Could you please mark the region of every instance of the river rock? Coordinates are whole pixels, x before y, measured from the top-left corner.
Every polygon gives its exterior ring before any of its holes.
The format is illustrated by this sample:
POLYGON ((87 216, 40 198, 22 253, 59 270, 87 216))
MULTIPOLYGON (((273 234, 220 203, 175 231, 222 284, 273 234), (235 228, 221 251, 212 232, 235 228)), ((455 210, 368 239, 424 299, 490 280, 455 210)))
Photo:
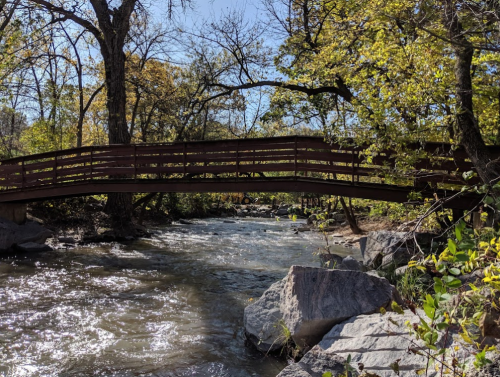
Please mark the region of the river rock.
MULTIPOLYGON (((411 326, 415 323, 420 323, 420 317, 426 318, 425 314, 420 310, 417 316, 407 309, 403 314, 389 313, 385 314, 359 315, 333 327, 317 346, 326 352, 344 357, 351 355, 351 366, 357 368, 362 364, 364 372, 372 373, 381 377, 412 377, 417 376, 417 370, 425 370, 428 360, 427 356, 418 354, 419 351, 427 352, 427 348, 414 335, 410 335, 407 323, 411 326), (398 376, 389 365, 396 362, 400 371, 398 376)), ((458 336, 451 333, 439 333, 438 342, 438 348, 447 347, 459 360, 467 365, 472 365, 472 351, 461 346, 455 349, 458 343, 452 338, 458 336)), ((427 376, 435 376, 439 375, 431 364, 427 376)), ((447 362, 451 366, 451 355, 447 362)))
POLYGON ((378 312, 381 307, 388 308, 393 300, 401 304, 401 299, 396 289, 386 279, 356 271, 330 270, 319 268, 296 266, 292 266, 285 280, 285 285, 281 296, 280 309, 283 315, 284 322, 296 344, 301 348, 311 347, 318 343, 325 334, 336 324, 356 315, 378 312))
POLYGON ((52 251, 53 249, 49 245, 32 242, 26 242, 28 243, 17 244, 15 248, 20 251, 25 252, 41 252, 52 251))
POLYGON ((287 339, 283 335, 283 324, 282 320, 283 316, 280 310, 280 303, 281 297, 285 283, 285 279, 275 283, 255 302, 246 307, 244 311, 244 326, 247 337, 255 346, 259 350, 263 352, 271 352, 282 348, 287 339))
POLYGON ((64 243, 71 244, 75 244, 77 242, 74 238, 70 237, 59 237, 58 240, 59 242, 64 243))
POLYGON ((300 362, 288 366, 276 377, 322 377, 325 372, 331 372, 333 376, 339 376, 345 369, 346 360, 340 356, 324 350, 317 346, 315 346, 302 358, 300 362))
POLYGON ((346 256, 342 261, 338 269, 345 270, 358 271, 362 271, 363 267, 360 262, 358 262, 355 258, 351 256, 346 256))
POLYGON ((182 219, 180 219, 179 222, 180 224, 187 225, 193 225, 194 223, 190 221, 182 219))
POLYGON ((337 268, 340 264, 342 264, 344 257, 341 256, 333 253, 322 253, 319 255, 320 259, 321 267, 326 268, 333 269, 337 268))
POLYGON ((0 250, 9 250, 15 245, 17 245, 32 242, 39 244, 43 244, 52 234, 52 232, 35 222, 27 222, 23 225, 18 225, 6 219, 0 218, 0 250))
POLYGON ((378 231, 368 233, 365 247, 361 249, 364 264, 369 267, 378 268, 382 263, 383 257, 394 252, 402 246, 409 237, 408 233, 400 232, 378 231))
POLYGON ((363 261, 365 265, 371 268, 381 268, 393 265, 396 267, 406 264, 416 252, 421 250, 425 252, 430 249, 432 242, 436 235, 431 233, 415 233, 415 237, 411 232, 374 231, 369 233, 367 237, 359 240, 361 252, 363 256, 363 261))
POLYGON ((379 268, 383 269, 388 267, 392 265, 393 266, 402 266, 407 265, 414 255, 414 248, 404 247, 404 246, 390 251, 386 254, 384 254, 379 268))
POLYGON ((346 220, 346 217, 344 213, 335 213, 332 215, 332 219, 338 222, 342 222, 346 220))
POLYGON ((326 253, 322 253, 320 256, 321 267, 326 268, 333 269, 346 270, 363 271, 363 266, 356 259, 351 256, 343 257, 339 255, 331 253, 330 254, 326 253))

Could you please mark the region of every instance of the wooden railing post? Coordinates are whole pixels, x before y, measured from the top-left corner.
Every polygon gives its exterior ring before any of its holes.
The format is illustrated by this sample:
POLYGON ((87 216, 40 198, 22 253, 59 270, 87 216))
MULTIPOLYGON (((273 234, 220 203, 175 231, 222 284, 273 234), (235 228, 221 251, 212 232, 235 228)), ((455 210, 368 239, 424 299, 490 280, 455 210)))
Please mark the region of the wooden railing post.
POLYGON ((137 178, 137 147, 134 143, 134 163, 134 180, 138 179, 137 178))
POLYGON ((94 179, 93 178, 93 146, 91 146, 90 155, 90 180, 94 179))
POLYGON ((186 167, 187 162, 186 149, 186 142, 184 142, 183 145, 183 176, 185 179, 187 171, 187 165, 186 167))
POLYGON ((355 157, 354 150, 355 149, 351 150, 352 160, 352 182, 350 183, 354 184, 355 168, 355 157))
POLYGON ((57 152, 54 152, 54 168, 53 166, 54 173, 53 180, 53 184, 57 184, 57 152))
POLYGON ((23 156, 21 164, 21 188, 24 188, 25 186, 25 157, 23 156))
POLYGON ((253 165, 252 178, 255 178, 255 173, 256 175, 255 171, 256 161, 255 159, 256 151, 257 150, 253 149, 253 165))
POLYGON ((308 175, 308 170, 307 172, 308 166, 307 167, 308 163, 307 154, 308 149, 306 146, 305 151, 306 160, 305 158, 306 169, 305 167, 306 170, 304 172, 304 176, 307 177, 308 175))
POLYGON ((298 171, 297 165, 298 155, 298 147, 297 136, 295 136, 294 145, 294 176, 297 177, 298 171))
POLYGON ((239 178, 239 143, 240 145, 239 140, 238 138, 237 142, 236 153, 236 177, 239 178))
POLYGON ((359 151, 357 151, 357 157, 356 161, 357 159, 356 166, 356 179, 359 184, 359 168, 360 162, 359 155, 359 151))

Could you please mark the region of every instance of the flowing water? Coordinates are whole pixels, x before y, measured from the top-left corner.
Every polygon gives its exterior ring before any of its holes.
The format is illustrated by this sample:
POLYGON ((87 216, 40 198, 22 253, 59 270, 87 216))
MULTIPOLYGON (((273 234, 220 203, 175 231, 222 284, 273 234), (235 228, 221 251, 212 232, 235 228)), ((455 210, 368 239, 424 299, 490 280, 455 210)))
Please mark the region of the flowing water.
MULTIPOLYGON (((237 220, 230 224, 220 219, 211 219, 191 225, 177 225, 156 229, 154 237, 127 244, 107 244, 52 251, 48 253, 2 257, 0 261, 0 376, 32 377, 37 376, 220 376, 236 377, 257 376, 276 376, 284 366, 283 362, 272 357, 262 355, 245 345, 243 326, 243 308, 257 298, 274 282, 286 275, 292 264, 318 266, 318 256, 314 254, 324 243, 319 234, 308 232, 294 234, 292 227, 301 225, 290 221, 258 220, 237 220)), ((337 253, 347 255, 349 250, 338 247, 337 253)))

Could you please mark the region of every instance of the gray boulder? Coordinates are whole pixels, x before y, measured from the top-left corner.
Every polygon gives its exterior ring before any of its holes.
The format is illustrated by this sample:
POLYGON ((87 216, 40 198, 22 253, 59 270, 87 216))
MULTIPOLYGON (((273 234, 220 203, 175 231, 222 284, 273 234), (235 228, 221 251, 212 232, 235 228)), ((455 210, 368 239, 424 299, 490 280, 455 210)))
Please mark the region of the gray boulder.
POLYGON ((77 241, 74 238, 70 237, 60 237, 59 236, 58 241, 62 243, 72 244, 76 244, 77 241))
MULTIPOLYGON (((359 315, 333 327, 318 345, 320 349, 329 354, 334 354, 344 357, 351 355, 351 366, 357 368, 363 364, 363 371, 375 374, 381 377, 397 377, 390 365, 397 362, 400 377, 413 377, 417 375, 417 370, 425 370, 428 360, 426 354, 428 350, 414 335, 410 336, 407 321, 410 327, 414 323, 420 323, 419 317, 408 310, 402 315, 394 313, 365 315, 359 315)), ((468 364, 472 364, 472 351, 460 346, 460 351, 455 351, 456 342, 453 338, 453 334, 440 333, 438 339, 439 348, 445 346, 444 340, 447 339, 446 348, 451 351, 458 360, 464 361, 468 364)), ((426 375, 430 377, 439 375, 431 364, 426 375)), ((448 357, 445 361, 449 366, 452 362, 451 353, 447 353, 448 357)), ((426 318, 424 312, 418 312, 421 317, 426 318)))
POLYGON ((41 244, 43 244, 53 233, 37 223, 33 222, 27 222, 23 225, 18 225, 11 221, 1 218, 0 219, 0 250, 10 250, 15 245, 17 245, 31 242, 41 244))
POLYGON ((279 208, 276 212, 276 216, 284 216, 289 214, 288 209, 288 207, 284 208, 279 208))
POLYGON ((363 261, 365 265, 374 268, 378 268, 382 263, 383 257, 393 253, 408 241, 409 241, 409 234, 402 232, 380 231, 375 231, 368 234, 365 246, 366 247, 361 249, 363 257, 363 261))
POLYGON ((28 243, 24 243, 17 245, 16 244, 16 249, 20 251, 27 252, 41 252, 52 251, 53 249, 49 245, 32 242, 26 242, 28 243))
POLYGON ((392 250, 384 254, 379 268, 383 269, 392 265, 395 266, 402 266, 407 265, 412 258, 415 254, 414 249, 409 247, 401 247, 392 250))
POLYGON ((288 366, 276 377, 322 377, 325 372, 331 372, 333 376, 339 376, 345 369, 345 364, 346 360, 340 356, 324 350, 317 346, 315 346, 302 358, 300 362, 288 366))
POLYGON ((341 256, 333 253, 322 253, 319 255, 320 259, 321 267, 326 268, 333 269, 338 268, 339 265, 342 264, 344 257, 341 256))
POLYGON ((319 255, 320 259, 321 267, 325 268, 343 270, 348 270, 363 271, 363 266, 356 259, 351 256, 343 257, 339 255, 333 253, 327 254, 329 253, 323 253, 319 255))
POLYGON ((365 240, 363 237, 359 242, 364 264, 371 268, 383 268, 393 264, 396 267, 406 264, 421 248, 424 251, 429 250, 436 235, 429 233, 416 233, 414 237, 411 232, 374 231, 369 233, 365 240))
POLYGON ((334 213, 332 216, 333 220, 334 220, 338 222, 342 222, 346 220, 346 217, 344 213, 334 213))
POLYGON ((313 225, 316 220, 317 222, 317 216, 316 214, 312 214, 308 217, 307 221, 307 225, 313 225))
POLYGON ((381 307, 388 308, 392 300, 401 303, 401 299, 397 291, 386 279, 356 271, 332 270, 317 268, 297 266, 292 266, 285 280, 285 284, 281 298, 280 309, 283 315, 284 322, 296 344, 301 348, 311 347, 318 343, 327 332, 336 324, 356 315, 378 312, 381 307))
POLYGON ((341 265, 340 263, 339 269, 343 270, 362 271, 363 271, 363 267, 360 262, 358 262, 355 258, 351 256, 348 256, 343 259, 341 265))
POLYGON ((247 338, 255 345, 257 349, 263 352, 271 352, 282 348, 287 340, 284 334, 282 315, 279 307, 282 293, 285 283, 285 279, 273 284, 256 302, 246 307, 244 311, 244 325, 247 338))

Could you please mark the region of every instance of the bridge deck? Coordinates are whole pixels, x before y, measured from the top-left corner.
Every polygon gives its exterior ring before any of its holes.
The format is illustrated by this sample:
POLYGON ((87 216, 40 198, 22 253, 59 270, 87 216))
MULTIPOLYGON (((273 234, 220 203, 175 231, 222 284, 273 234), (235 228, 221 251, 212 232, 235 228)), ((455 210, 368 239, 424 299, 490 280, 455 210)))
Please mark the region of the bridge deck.
MULTIPOLYGON (((123 192, 307 192, 400 202, 407 202, 410 191, 419 191, 424 197, 445 196, 453 186, 463 184, 461 173, 472 169, 472 165, 462 149, 453 150, 449 144, 428 143, 424 148, 432 157, 419 160, 411 170, 406 169, 403 176, 397 165, 393 151, 385 151, 369 159, 365 155, 367 146, 361 147, 347 144, 330 144, 317 137, 291 136, 287 137, 160 144, 118 145, 79 148, 28 156, 0 161, 0 202, 17 202, 93 194, 123 192)), ((469 196, 455 199, 446 205, 453 208, 469 208, 478 198, 469 196)), ((500 149, 491 149, 494 155, 500 155, 500 149)))

